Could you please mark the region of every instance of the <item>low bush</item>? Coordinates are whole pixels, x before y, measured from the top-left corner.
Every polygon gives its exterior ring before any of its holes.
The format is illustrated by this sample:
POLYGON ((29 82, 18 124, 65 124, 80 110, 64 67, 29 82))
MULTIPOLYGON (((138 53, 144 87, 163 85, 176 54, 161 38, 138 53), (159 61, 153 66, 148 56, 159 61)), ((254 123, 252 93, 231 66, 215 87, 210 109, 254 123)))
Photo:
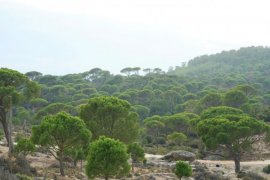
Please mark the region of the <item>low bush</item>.
POLYGON ((187 163, 183 161, 178 161, 176 164, 174 171, 175 175, 181 180, 182 177, 188 177, 192 175, 192 170, 191 166, 187 163))
POLYGON ((267 165, 267 166, 263 168, 263 172, 267 174, 270 174, 270 165, 267 165))
POLYGON ((30 139, 22 138, 21 138, 17 141, 17 145, 15 147, 15 152, 19 154, 23 154, 21 155, 26 156, 29 154, 33 153, 35 150, 35 146, 30 139))
POLYGON ((26 175, 20 174, 16 174, 17 178, 20 180, 33 180, 33 178, 26 175))
POLYGON ((2 139, 4 134, 2 130, 0 130, 0 141, 2 139))

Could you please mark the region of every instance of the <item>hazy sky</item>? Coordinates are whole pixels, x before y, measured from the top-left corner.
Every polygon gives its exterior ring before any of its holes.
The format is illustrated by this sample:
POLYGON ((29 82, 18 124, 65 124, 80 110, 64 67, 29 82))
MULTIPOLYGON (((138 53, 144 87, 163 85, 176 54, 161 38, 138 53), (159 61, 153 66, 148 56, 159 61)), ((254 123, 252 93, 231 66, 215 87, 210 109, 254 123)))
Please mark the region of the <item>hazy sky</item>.
POLYGON ((36 70, 46 74, 61 74, 82 72, 97 67, 108 70, 117 74, 122 68, 130 66, 148 67, 152 68, 157 67, 167 70, 169 66, 176 66, 199 55, 215 53, 223 50, 236 49, 245 46, 258 45, 269 46, 270 42, 270 0, 94 0, 0 0, 0 67, 6 67, 16 69, 22 72, 36 70))

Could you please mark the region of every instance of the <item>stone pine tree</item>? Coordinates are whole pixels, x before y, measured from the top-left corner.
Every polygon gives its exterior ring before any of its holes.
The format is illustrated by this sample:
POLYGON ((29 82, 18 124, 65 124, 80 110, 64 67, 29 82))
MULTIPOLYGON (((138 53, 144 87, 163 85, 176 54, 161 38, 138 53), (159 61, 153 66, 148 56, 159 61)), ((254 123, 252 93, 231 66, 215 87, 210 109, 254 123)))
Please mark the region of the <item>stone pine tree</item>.
POLYGON ((139 122, 137 113, 131 112, 131 105, 127 101, 119 99, 115 97, 103 96, 91 98, 87 104, 82 106, 80 115, 81 119, 83 119, 87 126, 93 134, 93 139, 98 139, 99 136, 106 136, 112 138, 117 139, 125 143, 131 143, 135 141, 138 137, 139 133, 139 122))
POLYGON ((167 140, 171 143, 177 145, 181 145, 185 142, 187 141, 187 136, 184 134, 180 132, 174 132, 172 133, 167 136, 167 140))
POLYGON ((156 146, 157 152, 158 150, 159 145, 158 138, 159 138, 161 129, 165 126, 163 122, 156 120, 150 120, 146 122, 145 121, 145 125, 148 132, 150 134, 153 136, 156 146))
POLYGON ((143 148, 137 143, 131 143, 133 144, 129 144, 127 147, 127 151, 130 155, 132 160, 132 171, 134 171, 134 164, 142 161, 145 159, 145 156, 143 148))
POLYGON ((26 76, 17 71, 5 68, 0 68, 0 121, 2 125, 4 131, 5 137, 8 143, 9 148, 9 152, 12 153, 13 151, 13 144, 11 136, 11 130, 12 108, 17 104, 23 99, 28 100, 39 95, 40 88, 37 84, 29 80, 30 79, 26 76))
POLYGON ((201 115, 204 117, 210 117, 212 118, 203 119, 198 123, 197 127, 198 133, 201 137, 207 148, 211 149, 215 149, 221 146, 227 149, 232 157, 234 158, 235 166, 235 171, 237 174, 240 170, 240 165, 241 155, 245 152, 252 149, 252 144, 261 140, 264 138, 269 137, 269 131, 270 127, 265 122, 252 118, 247 115, 243 114, 228 114, 231 112, 240 112, 236 109, 223 107, 216 107, 206 111, 201 115))
POLYGON ((65 154, 69 149, 73 149, 77 147, 79 148, 89 143, 91 137, 91 133, 86 127, 84 122, 80 119, 72 116, 64 112, 61 112, 57 114, 45 117, 40 125, 34 126, 32 129, 32 135, 31 140, 36 144, 46 148, 60 163, 60 172, 63 177, 64 175, 64 168, 63 159, 65 154))
POLYGON ((116 140, 102 136, 100 138, 92 143, 91 142, 90 148, 88 154, 86 168, 86 173, 89 178, 102 177, 106 180, 107 180, 111 177, 118 176, 116 177, 121 177, 129 173, 130 169, 130 165, 128 163, 129 156, 127 152, 126 146, 121 142, 117 140, 116 140))

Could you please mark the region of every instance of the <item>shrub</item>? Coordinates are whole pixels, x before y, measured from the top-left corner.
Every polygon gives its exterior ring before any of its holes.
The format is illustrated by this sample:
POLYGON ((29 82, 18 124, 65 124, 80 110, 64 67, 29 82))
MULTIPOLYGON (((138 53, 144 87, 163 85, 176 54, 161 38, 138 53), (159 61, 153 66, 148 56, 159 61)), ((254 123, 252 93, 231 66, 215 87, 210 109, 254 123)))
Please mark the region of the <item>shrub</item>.
POLYGON ((86 169, 86 173, 89 178, 94 178, 97 176, 102 176, 106 179, 113 176, 121 177, 129 173, 130 169, 130 165, 128 163, 129 155, 127 154, 127 150, 125 145, 119 141, 109 138, 102 136, 99 139, 91 144, 90 145, 89 153, 88 153, 86 169))
POLYGON ((17 134, 16 132, 15 139, 16 143, 17 142, 21 139, 26 138, 26 136, 22 133, 18 132, 17 134))
POLYGON ((173 132, 173 133, 167 136, 167 138, 170 143, 175 143, 173 144, 179 145, 183 144, 183 141, 184 143, 187 139, 187 136, 185 134, 177 132, 173 132))
POLYGON ((183 161, 178 161, 176 164, 174 171, 174 172, 179 179, 181 180, 182 177, 188 177, 192 175, 192 170, 191 166, 187 163, 183 161))
POLYGON ((128 147, 127 151, 131 156, 132 160, 134 163, 142 161, 144 158, 144 151, 142 147, 137 143, 131 143, 133 144, 129 144, 128 147))
POLYGON ((163 137, 158 137, 156 138, 157 144, 163 145, 166 144, 166 139, 163 137))
POLYGON ((267 174, 270 174, 270 165, 267 165, 267 166, 263 168, 263 172, 267 174))
POLYGON ((23 154, 25 156, 29 154, 34 152, 35 150, 35 146, 32 142, 31 140, 25 138, 21 138, 17 143, 17 145, 15 147, 15 152, 21 154, 23 154))
POLYGON ((0 141, 3 137, 3 132, 4 131, 0 130, 0 141))
POLYGON ((17 178, 20 180, 33 180, 33 178, 26 175, 20 174, 16 174, 17 178))
POLYGON ((137 143, 131 143, 133 144, 129 144, 128 147, 127 151, 130 155, 132 160, 132 169, 134 172, 134 165, 135 163, 140 162, 144 160, 144 151, 142 147, 137 143))

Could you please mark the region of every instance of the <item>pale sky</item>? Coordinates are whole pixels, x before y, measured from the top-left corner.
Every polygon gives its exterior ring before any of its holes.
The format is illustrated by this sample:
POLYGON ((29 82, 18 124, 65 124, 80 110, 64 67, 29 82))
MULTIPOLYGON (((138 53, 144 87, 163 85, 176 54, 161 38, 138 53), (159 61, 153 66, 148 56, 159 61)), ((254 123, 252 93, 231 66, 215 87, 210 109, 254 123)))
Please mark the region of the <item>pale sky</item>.
POLYGON ((171 66, 178 66, 196 56, 215 53, 225 50, 235 49, 248 46, 270 46, 270 0, 264 0, 94 0, 0 0, 0 67, 7 67, 24 72, 36 70, 46 74, 54 74, 58 75, 82 72, 97 67, 110 71, 115 74, 125 67, 133 67, 152 68, 159 67, 166 71, 171 66))

